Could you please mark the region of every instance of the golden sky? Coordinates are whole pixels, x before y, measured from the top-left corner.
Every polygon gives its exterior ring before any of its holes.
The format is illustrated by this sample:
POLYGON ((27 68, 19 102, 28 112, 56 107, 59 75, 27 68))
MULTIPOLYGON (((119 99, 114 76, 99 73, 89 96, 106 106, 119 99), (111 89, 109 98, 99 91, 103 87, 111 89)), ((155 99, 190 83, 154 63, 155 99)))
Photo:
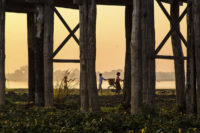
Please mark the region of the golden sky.
MULTIPOLYGON (((125 49, 125 28, 124 19, 125 7, 115 6, 98 6, 97 9, 97 56, 96 69, 101 72, 105 71, 109 71, 113 69, 124 69, 125 49)), ((6 13, 6 73, 11 73, 16 69, 22 66, 27 65, 28 61, 27 38, 27 27, 26 14, 6 13)), ((158 45, 164 37, 169 30, 169 22, 164 15, 161 10, 155 2, 155 17, 156 39, 156 45, 158 45)), ((55 58, 72 59, 79 59, 79 47, 75 42, 72 37, 69 42, 65 46, 55 58)), ((68 32, 63 25, 58 19, 55 14, 54 41, 54 50, 61 43, 68 34, 68 32)), ((62 14, 69 25, 73 29, 79 20, 79 13, 77 10, 63 9, 59 8, 60 13, 62 14)), ((159 71, 167 71, 165 72, 173 71, 173 61, 156 60, 156 70, 159 71)), ((54 64, 54 70, 61 69, 75 68, 79 68, 79 64, 54 64)), ((159 54, 164 54, 168 55, 172 54, 171 47, 171 40, 169 40, 165 46, 159 54)), ((181 24, 181 30, 184 36, 186 36, 186 19, 185 17, 181 24)), ((185 5, 181 7, 181 13, 185 7, 185 5)), ((79 37, 79 31, 75 34, 79 37)), ((168 9, 169 9, 169 5, 165 5, 168 9)), ((184 45, 183 47, 185 52, 184 45)))

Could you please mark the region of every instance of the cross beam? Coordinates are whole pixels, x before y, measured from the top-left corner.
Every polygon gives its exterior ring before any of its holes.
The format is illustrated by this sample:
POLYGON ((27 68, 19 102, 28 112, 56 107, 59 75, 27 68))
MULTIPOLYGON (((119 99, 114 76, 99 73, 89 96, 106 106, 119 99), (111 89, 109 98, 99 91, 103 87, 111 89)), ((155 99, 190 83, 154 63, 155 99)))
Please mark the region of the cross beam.
POLYGON ((54 11, 61 21, 66 28, 69 32, 71 34, 73 35, 72 36, 77 43, 78 45, 79 43, 79 41, 77 37, 73 34, 72 33, 72 30, 71 29, 62 16, 56 8, 54 8, 54 11))
POLYGON ((53 59, 53 62, 56 63, 80 63, 80 60, 68 59, 53 59))
POLYGON ((157 55, 153 58, 158 59, 162 59, 175 60, 187 60, 187 57, 181 57, 171 56, 161 55, 157 55))
MULTIPOLYGON (((174 28, 171 28, 170 30, 162 41, 157 48, 155 52, 155 55, 157 55, 167 41, 174 31, 174 28)), ((186 8, 181 15, 178 20, 175 24, 176 25, 178 25, 182 20, 187 13, 187 6, 186 8)))
POLYGON ((74 60, 58 59, 54 59, 54 58, 65 45, 69 40, 72 36, 79 46, 79 41, 75 34, 75 33, 79 28, 79 24, 77 24, 75 28, 72 30, 71 29, 62 16, 56 8, 53 8, 54 11, 65 27, 69 32, 70 33, 63 41, 59 46, 53 53, 51 59, 52 57, 53 62, 62 63, 78 63, 81 61, 79 60, 74 60))
POLYGON ((183 42, 186 47, 187 47, 187 42, 181 33, 177 28, 177 25, 176 24, 167 11, 160 0, 156 0, 161 9, 169 21, 172 26, 172 27, 178 35, 179 37, 183 42))
POLYGON ((79 28, 79 24, 77 24, 77 25, 74 29, 64 40, 54 52, 52 56, 53 59, 64 46, 74 34, 78 29, 79 28))

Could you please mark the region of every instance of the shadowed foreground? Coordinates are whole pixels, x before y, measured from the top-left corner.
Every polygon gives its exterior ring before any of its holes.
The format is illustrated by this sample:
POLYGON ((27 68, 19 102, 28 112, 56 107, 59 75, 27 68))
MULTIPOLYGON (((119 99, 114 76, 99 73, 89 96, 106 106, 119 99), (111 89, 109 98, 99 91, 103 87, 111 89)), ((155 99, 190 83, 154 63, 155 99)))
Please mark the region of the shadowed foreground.
POLYGON ((9 90, 6 101, 8 105, 0 112, 0 132, 5 133, 18 132, 16 133, 27 132, 33 133, 37 132, 48 133, 53 132, 57 133, 76 132, 105 132, 109 133, 114 132, 127 132, 160 133, 177 133, 189 131, 189 133, 200 133, 200 120, 191 119, 187 119, 184 113, 180 113, 180 108, 175 106, 176 102, 175 97, 175 90, 158 90, 156 93, 156 111, 150 110, 146 107, 143 108, 143 114, 139 113, 138 115, 130 115, 128 107, 124 107, 121 101, 123 99, 122 95, 116 95, 108 90, 104 90, 103 94, 99 94, 101 107, 102 112, 97 113, 85 114, 79 112, 80 105, 79 95, 78 90, 72 90, 68 92, 61 91, 62 93, 57 90, 55 93, 55 100, 56 102, 55 107, 49 108, 40 108, 27 105, 26 101, 28 97, 27 90, 9 90))

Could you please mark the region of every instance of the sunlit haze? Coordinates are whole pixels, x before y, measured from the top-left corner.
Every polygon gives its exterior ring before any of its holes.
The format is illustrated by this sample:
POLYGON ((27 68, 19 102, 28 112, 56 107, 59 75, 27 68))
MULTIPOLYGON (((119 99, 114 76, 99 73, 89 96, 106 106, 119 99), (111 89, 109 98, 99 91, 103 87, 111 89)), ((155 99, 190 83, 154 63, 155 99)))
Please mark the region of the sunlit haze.
MULTIPOLYGON (((96 31, 97 38, 97 58, 96 67, 97 71, 109 71, 113 69, 123 69, 125 60, 125 26, 124 22, 125 14, 125 7, 113 6, 97 6, 97 33, 96 31)), ((27 65, 28 61, 27 38, 27 25, 26 14, 6 13, 6 73, 10 73, 22 66, 27 65)), ((158 45, 167 33, 169 30, 169 22, 156 3, 155 4, 155 16, 156 38, 156 45, 158 45)), ((55 58, 70 59, 79 59, 79 47, 75 42, 72 37, 69 42, 65 46, 55 58)), ((55 14, 54 41, 54 51, 58 46, 65 38, 69 34, 68 32, 56 15, 55 14)), ((79 14, 78 10, 75 10, 59 8, 60 12, 63 16, 72 29, 76 26, 79 20, 79 14)), ((156 71, 161 71, 165 72, 174 71, 173 61, 169 61, 157 60, 156 65, 156 71)), ((79 64, 54 64, 54 70, 60 69, 64 70, 70 68, 79 68, 79 64)), ((170 38, 165 46, 159 54, 171 55, 172 53, 171 42, 170 38)), ((184 36, 186 36, 186 19, 185 17, 181 24, 181 30, 184 36)), ((185 7, 185 5, 181 7, 181 13, 185 7)), ((168 10, 170 5, 165 5, 168 10)), ((79 37, 79 31, 75 34, 79 37)), ((185 54, 185 48, 183 45, 184 52, 185 54)))

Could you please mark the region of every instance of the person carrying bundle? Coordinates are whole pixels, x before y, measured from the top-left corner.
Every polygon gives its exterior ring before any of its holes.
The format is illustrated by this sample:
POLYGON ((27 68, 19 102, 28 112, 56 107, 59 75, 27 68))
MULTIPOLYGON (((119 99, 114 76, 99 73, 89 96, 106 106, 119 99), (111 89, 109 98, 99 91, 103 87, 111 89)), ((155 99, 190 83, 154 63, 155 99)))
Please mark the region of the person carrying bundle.
POLYGON ((115 81, 116 93, 118 93, 119 94, 121 90, 120 80, 121 82, 122 80, 120 78, 120 72, 117 72, 117 77, 116 75, 115 81))

